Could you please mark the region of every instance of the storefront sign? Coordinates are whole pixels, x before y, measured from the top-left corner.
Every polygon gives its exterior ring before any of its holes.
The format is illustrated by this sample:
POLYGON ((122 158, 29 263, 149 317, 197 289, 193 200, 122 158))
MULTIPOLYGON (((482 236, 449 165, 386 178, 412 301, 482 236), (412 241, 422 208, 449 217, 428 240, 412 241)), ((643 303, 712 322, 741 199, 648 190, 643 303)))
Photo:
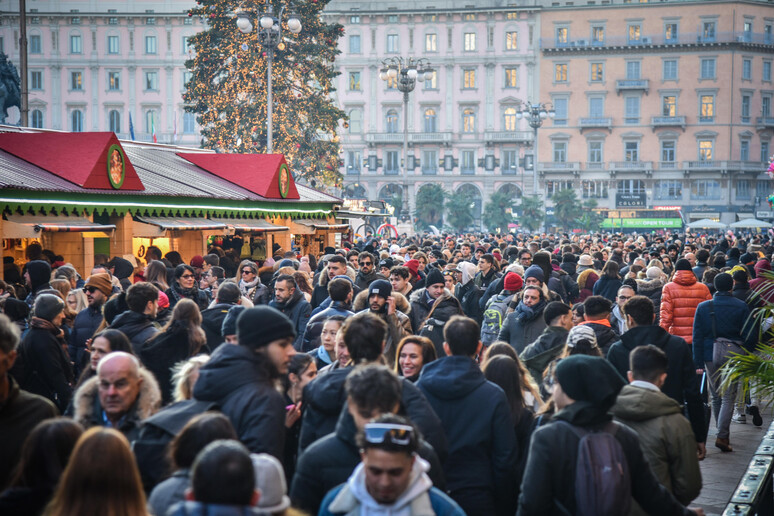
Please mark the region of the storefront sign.
POLYGON ((115 189, 120 189, 123 184, 125 177, 125 157, 122 148, 118 145, 115 144, 110 146, 108 150, 107 171, 111 186, 115 189))
POLYGON ((638 228, 644 229, 681 228, 683 224, 682 220, 678 218, 608 218, 603 221, 602 228, 629 228, 633 229, 638 228))
POLYGON ((617 193, 616 196, 616 207, 646 207, 647 201, 647 197, 645 193, 617 193))

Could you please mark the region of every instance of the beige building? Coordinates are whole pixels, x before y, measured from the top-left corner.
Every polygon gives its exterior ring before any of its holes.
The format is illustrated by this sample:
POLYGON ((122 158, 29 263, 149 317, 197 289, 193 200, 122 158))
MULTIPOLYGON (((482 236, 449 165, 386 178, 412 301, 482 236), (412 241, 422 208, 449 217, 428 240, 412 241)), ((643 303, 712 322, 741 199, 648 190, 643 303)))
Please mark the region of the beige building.
MULTIPOLYGON (((595 198, 601 207, 646 210, 667 206, 680 207, 686 220, 709 218, 730 222, 749 216, 773 218, 766 199, 774 189, 765 174, 774 130, 772 64, 774 57, 774 6, 767 2, 740 1, 732 2, 678 2, 546 7, 541 13, 540 98, 532 101, 552 102, 557 115, 539 130, 537 167, 548 205, 555 191, 573 187, 582 199, 595 198)), ((654 213, 608 214, 612 217, 646 217, 654 213)))

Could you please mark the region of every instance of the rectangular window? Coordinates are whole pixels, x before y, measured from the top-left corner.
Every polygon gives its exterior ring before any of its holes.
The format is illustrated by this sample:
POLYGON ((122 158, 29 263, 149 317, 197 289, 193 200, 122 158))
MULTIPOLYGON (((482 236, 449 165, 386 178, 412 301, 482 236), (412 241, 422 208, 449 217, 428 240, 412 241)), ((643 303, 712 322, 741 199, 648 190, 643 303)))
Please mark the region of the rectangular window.
POLYGON ((385 173, 390 174, 397 174, 399 170, 399 155, 398 151, 386 151, 385 156, 385 173))
POLYGON ((640 96, 630 96, 625 98, 625 123, 630 124, 635 124, 639 123, 640 115, 640 96))
POLYGON ((713 161, 713 154, 714 140, 699 140, 698 144, 699 150, 699 161, 713 161))
POLYGON ((677 200, 682 199, 682 182, 675 180, 663 180, 655 182, 654 194, 656 200, 677 200))
POLYGON ((70 54, 82 54, 82 39, 80 35, 70 35, 70 54))
POLYGON ((555 194, 562 190, 569 189, 573 188, 573 181, 551 181, 546 181, 546 196, 549 198, 555 194))
POLYGON ((589 117, 594 118, 602 118, 604 115, 604 99, 601 97, 589 97, 589 117))
POLYGON ((513 174, 517 172, 518 166, 518 151, 512 150, 503 150, 501 157, 501 169, 504 174, 513 174))
POLYGON ((514 31, 507 31, 506 34, 506 50, 518 50, 518 32, 514 31))
POLYGON ((361 91, 361 81, 360 72, 349 72, 349 91, 361 91))
POLYGON ((423 89, 428 90, 434 90, 438 88, 437 83, 437 71, 433 70, 430 76, 430 78, 425 80, 424 82, 423 89))
POLYGON ((677 80, 678 76, 678 61, 676 60, 669 59, 663 61, 662 66, 662 76, 663 80, 677 80))
POLYGON ((31 71, 30 74, 30 88, 34 90, 39 90, 43 89, 43 71, 31 71))
POLYGON ((605 39, 605 28, 602 26, 595 26, 591 28, 592 32, 592 44, 598 45, 604 43, 605 39))
POLYGON ((555 117, 552 125, 563 126, 567 125, 568 115, 568 98, 555 98, 553 103, 554 105, 555 117))
POLYGON ((715 22, 704 22, 702 28, 702 42, 714 42, 716 35, 716 26, 715 22))
POLYGON ((740 161, 749 161, 750 156, 749 155, 750 148, 750 144, 749 140, 741 140, 740 143, 740 161))
POLYGON ((119 53, 119 37, 116 35, 110 35, 107 39, 108 54, 114 55, 119 53))
POLYGON ((764 27, 764 44, 771 45, 774 40, 774 26, 771 25, 773 24, 766 24, 764 27))
POLYGON ((464 69, 463 72, 463 89, 472 89, 476 88, 476 69, 464 69))
POLYGON ((361 153, 358 151, 347 151, 347 165, 346 169, 348 174, 358 174, 361 169, 361 153))
POLYGON ((518 79, 518 68, 504 68, 504 88, 517 88, 518 86, 517 77, 518 79))
POLYGON ((149 71, 145 73, 145 91, 154 91, 158 90, 158 73, 155 71, 149 71))
POLYGON ((350 16, 350 24, 360 24, 360 16, 358 15, 354 15, 350 16))
POLYGON ((581 183, 582 191, 582 198, 586 199, 591 198, 601 198, 603 199, 608 198, 608 182, 606 181, 583 180, 581 183))
POLYGON ((742 74, 742 79, 747 80, 752 80, 752 59, 743 59, 742 74))
POLYGON ((475 173, 476 164, 475 161, 475 151, 471 150, 463 150, 461 153, 461 174, 471 174, 475 173))
POLYGON ((566 27, 556 27, 556 44, 559 46, 563 46, 567 44, 569 40, 568 41, 569 35, 569 29, 566 27))
POLYGON ((588 163, 602 163, 603 159, 602 148, 602 141, 588 141, 588 163))
POLYGON ((78 71, 73 71, 75 72, 71 72, 71 76, 70 87, 71 90, 78 91, 83 90, 83 79, 82 72, 78 71))
POLYGON ((736 199, 741 200, 750 200, 750 180, 743 179, 736 181, 736 199))
POLYGON ((625 143, 624 161, 629 162, 639 162, 639 141, 630 141, 625 143))
POLYGON ((705 59, 701 59, 701 66, 700 79, 716 79, 716 60, 713 58, 707 58, 705 59))
POLYGON ((120 90, 120 72, 115 71, 113 72, 108 72, 108 89, 112 91, 116 91, 120 90))
POLYGON ((567 159, 567 142, 553 142, 553 163, 565 163, 567 159))
POLYGON ((349 53, 354 54, 359 54, 361 51, 361 35, 349 35, 349 53))
POLYGON ((700 112, 699 121, 704 123, 713 122, 714 120, 714 102, 715 98, 714 95, 702 95, 700 98, 700 112))
POLYGON ((423 174, 436 174, 438 170, 438 161, 437 152, 433 150, 431 151, 426 150, 422 152, 422 170, 423 174))
POLYGON ((742 101, 741 106, 741 118, 743 123, 750 123, 750 119, 751 95, 743 95, 741 101, 742 101))
POLYGON ((464 33, 464 51, 476 51, 476 33, 464 33))
POLYGON ((772 61, 763 61, 762 70, 762 80, 765 82, 772 82, 772 61))
POLYGON ((637 80, 641 78, 641 61, 626 61, 626 80, 637 80))
POLYGON ((638 24, 630 24, 628 27, 628 38, 629 42, 639 42, 641 38, 641 26, 638 24))
POLYGON ((761 107, 761 111, 762 117, 766 118, 771 116, 771 96, 765 95, 767 96, 762 96, 761 101, 762 102, 761 107))
POLYGON ((425 34, 425 52, 435 52, 438 50, 437 45, 437 41, 438 39, 437 34, 433 33, 425 34))
POLYGON ((756 196, 760 196, 760 197, 764 198, 770 194, 769 180, 757 180, 756 183, 756 196))
POLYGON ((677 23, 671 22, 664 25, 664 37, 667 42, 676 42, 678 38, 678 27, 677 23))
POLYGON ((397 34, 387 34, 387 52, 392 53, 397 53, 399 50, 399 40, 397 34))
POLYGON ((154 36, 145 36, 145 54, 157 54, 157 38, 154 36))
POLYGON ((591 63, 590 67, 590 82, 604 82, 604 63, 591 63))
POLYGON ((662 96, 662 116, 669 117, 676 117, 676 98, 674 95, 662 96))
POLYGON ((42 53, 41 35, 31 35, 29 42, 29 52, 32 54, 38 54, 42 53))
POLYGON ((394 14, 388 16, 388 23, 398 23, 399 21, 399 16, 394 14))
POLYGON ((567 82, 567 78, 568 64, 555 64, 555 77, 554 81, 558 83, 561 82, 567 82))
POLYGON ((676 142, 671 140, 666 140, 661 142, 661 163, 675 163, 675 156, 676 142))
POLYGON ((692 182, 691 189, 691 197, 695 199, 706 200, 716 200, 721 198, 720 185, 719 181, 709 180, 698 180, 692 182))
POLYGON ((770 158, 769 151, 769 142, 767 141, 762 141, 761 144, 761 149, 760 162, 764 163, 768 163, 770 158))
POLYGON ((463 132, 468 133, 472 133, 476 131, 476 116, 474 108, 464 108, 462 116, 462 122, 463 126, 462 128, 463 132))

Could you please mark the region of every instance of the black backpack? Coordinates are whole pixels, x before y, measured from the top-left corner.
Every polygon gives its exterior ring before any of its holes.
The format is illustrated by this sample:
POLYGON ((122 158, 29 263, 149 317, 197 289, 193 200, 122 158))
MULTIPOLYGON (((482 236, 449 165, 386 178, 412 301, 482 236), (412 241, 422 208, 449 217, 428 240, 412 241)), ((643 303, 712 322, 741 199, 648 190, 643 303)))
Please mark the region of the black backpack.
POLYGON ((217 404, 213 402, 198 401, 193 399, 172 404, 168 406, 144 421, 140 430, 138 438, 133 442, 133 449, 141 475, 144 489, 148 493, 162 480, 170 473, 167 461, 167 447, 172 440, 192 418, 207 411, 218 409, 217 404))
POLYGON ((444 340, 443 331, 446 321, 442 321, 431 317, 424 321, 418 333, 419 336, 429 338, 433 343, 436 350, 436 354, 438 358, 446 356, 446 353, 443 348, 443 344, 444 340))

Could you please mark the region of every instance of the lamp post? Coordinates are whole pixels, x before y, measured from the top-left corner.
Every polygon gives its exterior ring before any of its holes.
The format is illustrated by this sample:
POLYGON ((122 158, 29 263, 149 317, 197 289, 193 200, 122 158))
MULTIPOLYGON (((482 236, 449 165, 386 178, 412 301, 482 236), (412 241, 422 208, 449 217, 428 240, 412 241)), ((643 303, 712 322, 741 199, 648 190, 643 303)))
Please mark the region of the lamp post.
POLYGON ((412 58, 405 59, 401 57, 392 57, 382 62, 383 67, 380 72, 380 78, 384 81, 396 81, 398 90, 403 93, 403 129, 404 133, 403 146, 403 176, 404 182, 402 196, 402 205, 403 217, 410 220, 408 174, 408 105, 409 93, 414 90, 417 81, 424 81, 432 78, 434 72, 425 58, 416 59, 412 58))
POLYGON ((538 143, 537 138, 538 128, 540 128, 546 118, 555 118, 555 112, 551 103, 534 103, 527 101, 516 114, 517 119, 526 119, 528 123, 533 129, 534 133, 533 151, 533 185, 534 193, 538 195, 537 169, 538 165, 538 143))
MULTIPOLYGON (((279 14, 275 17, 272 4, 268 3, 266 10, 259 19, 257 30, 259 43, 265 50, 267 61, 267 153, 271 155, 273 148, 273 128, 272 67, 275 49, 284 50, 285 44, 282 40, 282 22, 285 6, 281 8, 279 14)), ((253 24, 250 18, 251 13, 247 11, 238 11, 236 25, 240 32, 247 35, 253 31, 253 24)), ((286 22, 287 28, 291 33, 296 34, 300 33, 302 29, 302 23, 294 13, 290 13, 286 22)))

